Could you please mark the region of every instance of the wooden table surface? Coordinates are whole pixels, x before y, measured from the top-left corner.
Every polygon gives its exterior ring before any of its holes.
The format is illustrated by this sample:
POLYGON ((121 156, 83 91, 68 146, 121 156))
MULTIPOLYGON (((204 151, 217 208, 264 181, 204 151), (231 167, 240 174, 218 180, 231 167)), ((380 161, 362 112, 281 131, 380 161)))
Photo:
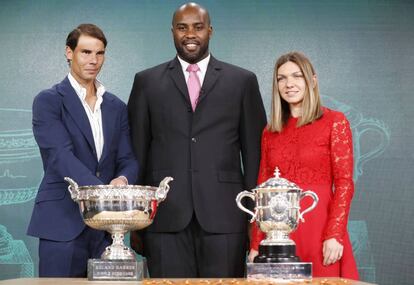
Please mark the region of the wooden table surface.
MULTIPOLYGON (((355 281, 347 279, 337 278, 315 278, 308 281, 285 282, 255 281, 244 279, 145 279, 142 281, 143 285, 254 285, 273 284, 271 285, 280 284, 315 285, 371 285, 373 284, 360 281, 355 281)), ((85 278, 21 278, 17 279, 1 280, 0 285, 72 285, 95 284, 121 284, 125 285, 130 284, 137 284, 137 281, 89 281, 85 278)))

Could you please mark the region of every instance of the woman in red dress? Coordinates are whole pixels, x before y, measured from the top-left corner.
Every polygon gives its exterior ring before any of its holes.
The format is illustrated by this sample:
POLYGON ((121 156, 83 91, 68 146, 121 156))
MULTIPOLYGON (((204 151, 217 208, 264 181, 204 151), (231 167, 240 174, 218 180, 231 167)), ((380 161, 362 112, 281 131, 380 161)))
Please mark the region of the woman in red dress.
MULTIPOLYGON (((303 262, 313 262, 313 277, 341 277, 353 279, 358 279, 358 273, 347 229, 347 224, 350 206, 354 191, 353 174, 353 154, 352 135, 349 123, 344 114, 321 106, 317 79, 313 66, 303 53, 291 52, 280 57, 275 65, 271 117, 270 122, 263 132, 262 139, 262 153, 258 181, 258 185, 272 177, 276 166, 279 168, 282 176, 295 183, 304 190, 312 190, 319 196, 319 202, 315 209, 304 216, 306 222, 300 223, 296 231, 289 236, 296 242, 296 253, 303 262)), ((264 235, 255 223, 252 227, 249 261, 251 262, 258 253, 258 246, 264 235)), ((309 207, 313 200, 305 197, 301 202, 301 209, 309 207)))

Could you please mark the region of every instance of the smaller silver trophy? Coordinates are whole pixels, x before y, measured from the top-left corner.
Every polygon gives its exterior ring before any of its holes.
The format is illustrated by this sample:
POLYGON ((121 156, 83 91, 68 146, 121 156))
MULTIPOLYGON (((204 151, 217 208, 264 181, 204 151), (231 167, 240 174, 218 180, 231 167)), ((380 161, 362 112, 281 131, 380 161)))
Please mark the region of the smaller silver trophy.
POLYGON ((110 185, 80 186, 72 179, 65 176, 65 180, 70 184, 68 188, 72 199, 78 203, 81 214, 85 224, 95 229, 108 231, 112 235, 113 243, 106 248, 100 259, 90 259, 88 262, 88 280, 142 280, 144 273, 144 266, 142 261, 137 262, 133 251, 124 244, 124 235, 129 231, 142 229, 150 225, 154 218, 158 204, 165 199, 170 188, 168 183, 174 179, 168 176, 162 180, 158 187, 134 185, 116 186, 110 185))
POLYGON ((236 198, 237 206, 242 210, 252 216, 251 222, 256 221, 261 231, 266 234, 266 238, 262 240, 259 246, 259 255, 255 258, 253 263, 247 263, 247 277, 251 279, 286 279, 290 280, 299 279, 308 279, 312 277, 312 263, 300 262, 299 257, 296 255, 295 242, 289 238, 289 234, 297 228, 300 221, 304 222, 303 215, 313 210, 316 206, 318 202, 318 197, 313 191, 303 191, 295 184, 286 179, 280 177, 280 172, 276 167, 274 176, 251 191, 244 191, 238 194, 236 198), (313 204, 306 209, 300 212, 300 200, 307 196, 313 198, 313 204), (253 213, 240 202, 245 196, 255 201, 255 208, 253 213))

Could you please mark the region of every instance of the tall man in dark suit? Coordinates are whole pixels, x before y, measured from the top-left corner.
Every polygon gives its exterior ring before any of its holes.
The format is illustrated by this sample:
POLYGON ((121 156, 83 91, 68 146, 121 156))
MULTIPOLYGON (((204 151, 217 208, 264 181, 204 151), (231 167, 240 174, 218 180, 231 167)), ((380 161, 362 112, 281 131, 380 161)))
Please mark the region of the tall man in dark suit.
MULTIPOLYGON (((131 126, 133 146, 142 168, 138 180, 140 184, 157 185, 164 176, 172 176, 174 180, 166 202, 160 206, 153 224, 143 234, 144 255, 146 256, 151 277, 243 277, 246 251, 246 239, 247 217, 236 207, 235 196, 244 189, 251 189, 256 184, 260 153, 260 136, 266 122, 265 113, 256 77, 252 72, 217 60, 209 52, 208 46, 212 33, 208 11, 196 3, 187 3, 175 11, 172 23, 172 32, 178 56, 170 61, 136 74, 128 105, 128 109, 131 126)), ((136 247, 134 243, 140 235, 135 232, 132 236, 132 245, 136 247)))
POLYGON ((51 88, 40 92, 35 98, 33 104, 33 132, 41 153, 44 171, 44 176, 40 185, 28 230, 28 234, 39 238, 39 276, 44 277, 58 276, 65 277, 81 277, 86 276, 88 258, 98 258, 110 242, 110 237, 105 232, 92 229, 84 224, 77 204, 72 200, 68 191, 68 184, 63 180, 66 176, 73 179, 80 185, 95 185, 102 184, 123 185, 137 181, 138 165, 133 153, 130 140, 126 105, 111 93, 105 91, 104 87, 96 78, 103 64, 107 41, 101 29, 92 24, 81 24, 68 35, 66 43, 66 56, 70 66, 70 72, 64 80, 51 88))

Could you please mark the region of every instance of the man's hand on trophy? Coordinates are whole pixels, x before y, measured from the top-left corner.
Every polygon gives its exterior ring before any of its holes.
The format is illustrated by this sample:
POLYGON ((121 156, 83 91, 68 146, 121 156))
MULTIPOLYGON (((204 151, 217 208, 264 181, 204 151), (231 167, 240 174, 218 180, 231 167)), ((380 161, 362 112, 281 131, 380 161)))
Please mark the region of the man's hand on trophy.
POLYGON ((121 186, 128 185, 128 181, 126 177, 124 176, 120 176, 111 180, 110 185, 119 186, 121 186))
POLYGON ((323 258, 324 256, 323 264, 326 266, 330 265, 336 262, 341 259, 343 252, 343 245, 340 243, 334 238, 330 238, 330 239, 324 241, 323 246, 323 258))
POLYGON ((143 251, 143 232, 141 231, 131 231, 130 234, 130 245, 131 247, 136 253, 141 255, 144 256, 143 251))
POLYGON ((258 251, 257 251, 253 249, 251 249, 248 255, 248 262, 251 263, 253 262, 254 258, 258 255, 258 251))

